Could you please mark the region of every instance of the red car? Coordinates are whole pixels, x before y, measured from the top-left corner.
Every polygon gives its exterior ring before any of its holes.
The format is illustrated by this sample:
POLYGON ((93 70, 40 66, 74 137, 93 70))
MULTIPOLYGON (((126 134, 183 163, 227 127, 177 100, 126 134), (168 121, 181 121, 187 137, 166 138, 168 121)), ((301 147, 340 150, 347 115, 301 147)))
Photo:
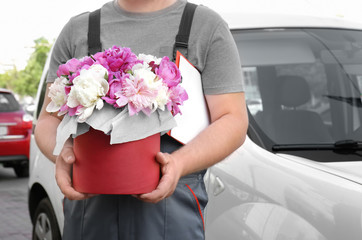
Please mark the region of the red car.
POLYGON ((32 117, 24 112, 17 100, 15 98, 11 91, 4 89, 0 89, 0 163, 4 165, 4 167, 13 167, 15 172, 18 177, 27 177, 29 174, 29 157, 30 141, 32 130, 32 117))

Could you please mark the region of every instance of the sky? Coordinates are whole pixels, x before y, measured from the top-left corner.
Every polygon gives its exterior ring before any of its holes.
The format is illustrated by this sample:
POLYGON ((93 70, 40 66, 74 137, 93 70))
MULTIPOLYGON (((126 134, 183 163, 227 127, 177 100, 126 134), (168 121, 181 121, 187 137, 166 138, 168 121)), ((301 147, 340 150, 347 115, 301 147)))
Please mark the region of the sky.
MULTIPOLYGON (((24 68, 30 55, 33 50, 34 40, 40 37, 44 37, 53 42, 64 25, 71 17, 86 11, 92 11, 102 6, 108 0, 0 0, 0 27, 1 31, 0 50, 0 73, 15 66, 19 70, 24 68)), ((362 23, 362 0, 188 0, 197 3, 201 3, 217 11, 231 12, 237 9, 243 11, 273 12, 280 13, 286 12, 296 14, 326 16, 336 17, 342 19, 358 21, 362 23)))

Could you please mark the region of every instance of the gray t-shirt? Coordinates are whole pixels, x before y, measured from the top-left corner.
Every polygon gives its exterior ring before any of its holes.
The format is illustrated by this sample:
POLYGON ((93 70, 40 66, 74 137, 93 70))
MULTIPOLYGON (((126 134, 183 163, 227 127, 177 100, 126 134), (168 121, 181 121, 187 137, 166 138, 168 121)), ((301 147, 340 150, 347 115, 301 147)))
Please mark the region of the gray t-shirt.
MULTIPOLYGON (((227 25, 219 15, 205 6, 199 6, 196 10, 190 34, 188 53, 188 59, 201 71, 204 94, 219 94, 243 91, 243 77, 237 48, 227 25)), ((148 13, 135 13, 127 12, 119 7, 116 0, 105 4, 101 9, 101 42, 104 50, 115 45, 130 48, 136 54, 142 53, 154 55, 158 57, 168 56, 172 59, 173 48, 179 25, 186 2, 185 0, 179 0, 169 7, 159 11, 148 13)), ((60 64, 64 63, 71 58, 81 58, 87 55, 88 51, 87 38, 89 13, 84 13, 70 19, 61 32, 55 44, 51 59, 47 82, 53 82, 56 77, 56 72, 60 64)))

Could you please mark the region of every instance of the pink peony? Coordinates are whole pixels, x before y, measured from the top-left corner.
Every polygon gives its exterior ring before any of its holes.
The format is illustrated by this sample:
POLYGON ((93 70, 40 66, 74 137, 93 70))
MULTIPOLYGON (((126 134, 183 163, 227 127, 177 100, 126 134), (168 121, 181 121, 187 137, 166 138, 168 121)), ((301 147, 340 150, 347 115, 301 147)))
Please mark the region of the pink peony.
POLYGON ((80 62, 82 69, 86 68, 87 69, 95 63, 95 62, 91 57, 87 56, 85 57, 82 59, 81 60, 81 64, 80 62))
POLYGON ((67 104, 65 104, 60 108, 59 113, 59 115, 63 115, 67 113, 68 113, 69 107, 68 108, 67 104))
POLYGON ((141 111, 148 115, 152 112, 152 105, 155 100, 157 96, 157 90, 153 90, 148 88, 143 79, 134 78, 134 79, 127 78, 123 83, 122 92, 115 93, 120 97, 120 94, 128 99, 128 105, 129 113, 131 116, 141 111))
POLYGON ((71 75, 79 70, 81 66, 81 61, 77 59, 73 58, 69 60, 64 64, 60 65, 57 72, 57 76, 59 77, 63 76, 67 76, 71 75))
POLYGON ((68 107, 68 112, 69 116, 75 116, 80 109, 84 107, 80 105, 79 106, 72 108, 68 107))
POLYGON ((167 56, 165 57, 163 57, 158 68, 157 67, 155 73, 161 78, 164 80, 162 81, 168 85, 168 87, 173 87, 177 85, 181 82, 181 74, 175 63, 171 62, 167 56))
POLYGON ((123 82, 128 78, 131 76, 128 74, 124 74, 121 76, 118 72, 111 76, 113 76, 113 78, 112 80, 108 80, 109 84, 109 90, 106 96, 101 99, 105 100, 108 104, 115 105, 113 106, 117 108, 122 107, 126 104, 129 102, 128 101, 124 104, 120 104, 124 102, 124 98, 121 95, 120 97, 120 92, 122 92, 123 85, 122 82, 123 82), (122 98, 120 101, 119 98, 122 98))
POLYGON ((92 57, 95 61, 96 64, 99 64, 106 68, 108 71, 109 73, 109 68, 108 63, 104 55, 104 52, 99 52, 92 56, 92 57))
POLYGON ((137 56, 132 52, 130 48, 122 48, 115 46, 111 48, 104 51, 103 57, 107 63, 108 66, 110 71, 115 72, 121 71, 122 72, 126 72, 129 70, 131 70, 134 65, 138 63, 142 63, 142 61, 138 60, 137 56))
POLYGON ((174 116, 178 114, 178 113, 182 114, 179 108, 180 105, 183 105, 183 102, 187 100, 188 98, 187 92, 186 92, 184 88, 183 88, 179 85, 175 86, 177 87, 173 87, 169 89, 169 102, 167 103, 167 107, 169 111, 171 111, 174 116))
POLYGON ((118 107, 116 103, 118 97, 116 95, 117 92, 122 91, 122 84, 120 80, 119 79, 115 79, 109 82, 109 90, 106 96, 101 98, 104 100, 108 103, 115 106, 116 107, 118 107))

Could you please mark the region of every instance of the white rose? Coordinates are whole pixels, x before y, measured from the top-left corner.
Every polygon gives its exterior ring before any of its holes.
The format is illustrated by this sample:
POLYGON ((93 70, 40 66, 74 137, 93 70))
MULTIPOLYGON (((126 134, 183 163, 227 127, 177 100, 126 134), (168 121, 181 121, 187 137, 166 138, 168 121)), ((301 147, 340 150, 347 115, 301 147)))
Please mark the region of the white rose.
POLYGON ((149 63, 153 61, 154 61, 155 64, 159 65, 161 61, 161 58, 157 58, 154 56, 153 55, 139 54, 138 57, 138 59, 143 61, 147 63, 149 63))
POLYGON ((67 97, 65 92, 65 88, 67 80, 66 78, 62 77, 60 77, 55 80, 53 84, 52 83, 49 89, 49 94, 47 95, 51 98, 51 102, 47 105, 46 111, 51 112, 55 112, 59 111, 62 106, 66 103, 66 99, 67 97))
POLYGON ((70 92, 68 96, 68 100, 67 105, 72 108, 78 107, 80 105, 84 106, 77 113, 79 116, 78 122, 84 122, 92 113, 95 106, 99 110, 104 106, 103 101, 101 97, 105 96, 109 89, 108 81, 105 78, 107 71, 103 66, 99 65, 93 65, 87 70, 83 69, 80 73, 80 75, 73 80, 73 85, 70 92))

